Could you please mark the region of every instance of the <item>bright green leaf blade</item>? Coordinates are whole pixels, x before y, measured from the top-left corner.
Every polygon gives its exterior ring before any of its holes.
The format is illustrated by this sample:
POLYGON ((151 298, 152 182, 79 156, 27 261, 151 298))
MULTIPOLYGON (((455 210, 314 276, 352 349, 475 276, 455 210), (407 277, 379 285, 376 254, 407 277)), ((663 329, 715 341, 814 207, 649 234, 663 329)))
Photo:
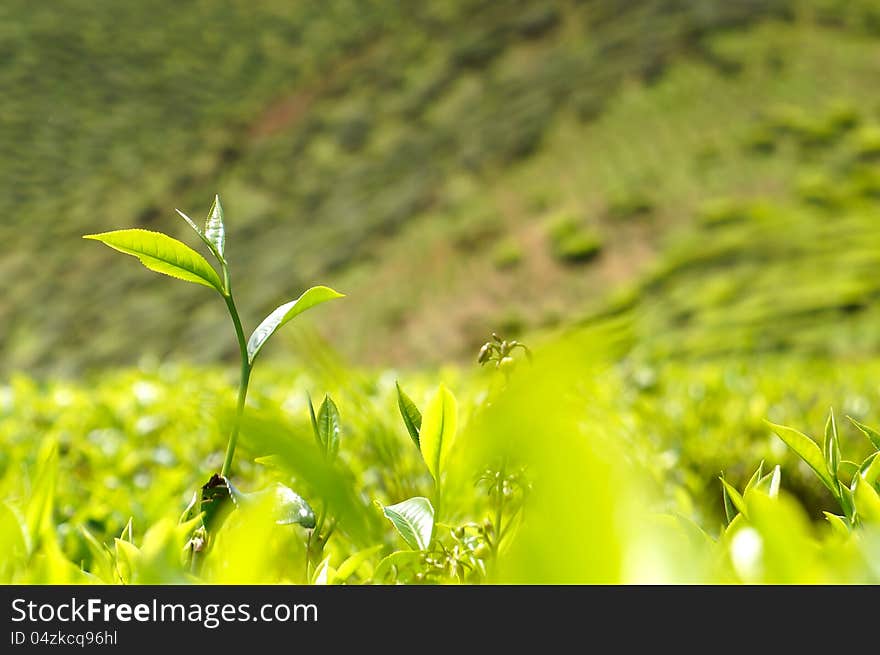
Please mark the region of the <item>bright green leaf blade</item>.
POLYGON ((83 238, 99 241, 118 251, 137 257, 146 268, 175 278, 211 287, 223 293, 223 285, 217 273, 201 255, 185 244, 165 234, 141 229, 127 229, 98 234, 86 235, 83 238))
POLYGON ((866 425, 861 423, 853 418, 848 416, 848 418, 853 425, 861 431, 871 442, 876 449, 880 452, 880 432, 866 425))
POLYGON ((855 489, 853 495, 856 508, 858 515, 863 522, 875 524, 880 523, 880 496, 870 483, 865 481, 860 475, 856 479, 855 489))
POLYGON ((764 461, 762 460, 758 467, 749 480, 745 488, 745 492, 748 492, 752 488, 759 482, 763 475, 763 471, 764 461))
POLYGON ((831 526, 834 533, 844 537, 848 537, 850 532, 848 523, 843 517, 827 512, 823 512, 824 516, 831 526))
POLYGON ((839 493, 834 480, 828 472, 822 452, 814 441, 802 433, 792 428, 767 422, 776 434, 806 463, 812 468, 826 487, 837 497, 839 493))
POLYGON ((748 515, 745 501, 739 492, 723 478, 721 478, 721 482, 728 497, 735 508, 742 514, 747 517, 748 515))
POLYGON ((317 415, 317 426, 319 442, 323 452, 332 457, 338 453, 340 436, 340 417, 338 409, 334 402, 328 395, 324 399, 317 415))
POLYGON ((257 355, 265 343, 278 329, 303 312, 321 303, 345 296, 326 286, 317 286, 309 289, 296 299, 280 306, 270 313, 254 331, 249 338, 247 346, 248 361, 252 364, 257 355))
POLYGON ((414 550, 426 550, 431 542, 434 526, 434 508, 428 499, 423 497, 414 497, 397 504, 383 507, 383 513, 392 523, 405 542, 414 550))
POLYGON ((350 577, 360 569, 360 567, 368 561, 377 553, 381 551, 384 546, 381 543, 372 547, 361 550, 348 557, 337 569, 336 576, 334 583, 339 584, 343 583, 350 577))
POLYGON ((728 526, 737 515, 738 511, 732 502, 727 490, 727 486, 723 482, 723 475, 722 478, 722 493, 726 519, 728 526))
POLYGON ((313 403, 310 394, 307 394, 308 405, 309 409, 310 416, 310 420, 313 430, 313 432, 316 442, 321 450, 323 450, 323 445, 321 441, 316 415, 313 403))
POLYGON ((420 448, 420 431, 422 423, 422 415, 415 404, 408 395, 404 393, 399 384, 396 381, 397 397, 399 410, 408 432, 415 444, 417 448, 420 448))
POLYGON ((859 468, 859 475, 867 482, 872 485, 875 485, 880 477, 880 454, 874 453, 867 458, 859 468))
POLYGON ((429 404, 424 415, 420 435, 420 449, 424 460, 435 481, 439 481, 454 440, 457 428, 457 404, 455 396, 442 384, 429 404))
POLYGON ((308 529, 315 528, 316 520, 314 512, 305 499, 288 487, 277 482, 267 493, 274 494, 273 507, 275 514, 275 522, 279 525, 290 525, 297 524, 308 529))
POLYGON ((826 422, 824 439, 823 444, 823 454, 829 475, 836 481, 838 480, 838 468, 840 461, 840 455, 839 438, 833 408, 828 412, 830 413, 826 422))
POLYGON ((223 260, 225 256, 225 231, 223 211, 219 195, 215 195, 215 198, 208 215, 205 224, 204 234, 206 239, 212 246, 214 251, 218 254, 220 259, 223 260))

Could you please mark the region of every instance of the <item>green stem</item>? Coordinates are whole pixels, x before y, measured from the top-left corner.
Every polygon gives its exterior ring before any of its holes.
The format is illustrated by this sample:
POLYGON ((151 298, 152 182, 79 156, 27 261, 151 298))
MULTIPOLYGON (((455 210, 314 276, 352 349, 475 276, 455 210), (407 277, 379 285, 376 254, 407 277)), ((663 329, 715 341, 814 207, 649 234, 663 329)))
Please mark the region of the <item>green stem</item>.
POLYGON ((246 342, 240 318, 237 311, 228 279, 228 275, 224 269, 226 280, 226 287, 227 291, 224 297, 235 328, 241 355, 241 370, 236 411, 228 442, 223 466, 221 470, 221 476, 227 477, 230 471, 238 437, 240 423, 246 401, 248 386, 252 365, 248 358, 246 342))

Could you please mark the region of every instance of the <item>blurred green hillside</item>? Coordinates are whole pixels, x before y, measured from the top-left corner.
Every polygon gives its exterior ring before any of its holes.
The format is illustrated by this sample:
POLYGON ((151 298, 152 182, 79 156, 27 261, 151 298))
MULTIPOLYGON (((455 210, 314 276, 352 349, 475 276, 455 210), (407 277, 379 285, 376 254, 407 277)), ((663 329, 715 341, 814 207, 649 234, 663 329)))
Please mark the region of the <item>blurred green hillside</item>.
POLYGON ((321 315, 319 328, 347 357, 371 365, 425 364, 466 356, 494 329, 512 334, 631 312, 641 349, 655 357, 789 350, 841 354, 875 352, 880 233, 880 7, 868 0, 547 2, 516 0, 455 0, 431 3, 238 1, 42 3, 8 0, 0 8, 0 280, 0 369, 68 373, 104 364, 132 364, 145 354, 203 362, 234 357, 235 344, 219 304, 193 285, 171 285, 78 238, 81 234, 125 227, 158 229, 189 239, 175 206, 196 217, 206 212, 215 191, 223 196, 230 238, 228 254, 248 325, 311 283, 330 283, 350 297, 321 315))

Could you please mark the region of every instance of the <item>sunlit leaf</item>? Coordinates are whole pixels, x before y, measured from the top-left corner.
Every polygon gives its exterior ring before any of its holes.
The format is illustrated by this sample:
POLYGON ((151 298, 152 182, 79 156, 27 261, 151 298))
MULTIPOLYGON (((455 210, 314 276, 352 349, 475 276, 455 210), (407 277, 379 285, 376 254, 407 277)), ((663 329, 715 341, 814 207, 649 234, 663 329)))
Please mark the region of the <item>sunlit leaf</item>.
POLYGON ((823 511, 824 516, 829 523, 834 533, 844 537, 848 537, 850 532, 849 525, 845 518, 831 513, 823 511))
POLYGON ((731 485, 722 477, 721 482, 728 498, 738 512, 747 517, 748 515, 746 504, 742 496, 736 488, 731 485))
POLYGON ((414 550, 425 550, 430 544, 432 538, 434 526, 434 510, 429 500, 423 497, 414 497, 397 504, 383 507, 383 513, 392 523, 405 542, 414 550))
POLYGON ((347 558, 337 569, 334 584, 339 584, 343 583, 356 572, 384 547, 381 543, 372 547, 358 551, 347 558))
POLYGON ((225 258, 225 231, 223 211, 219 195, 215 195, 214 201, 212 205, 205 223, 204 235, 207 240, 213 247, 213 249, 219 256, 221 260, 225 258))
POLYGON ((825 428, 825 434, 823 444, 823 453, 825 460, 827 470, 836 483, 838 479, 838 466, 840 462, 840 450, 838 433, 833 409, 830 409, 825 428))
POLYGON ((856 478, 855 488, 853 494, 857 512, 860 519, 864 522, 873 524, 880 523, 880 496, 871 484, 864 480, 861 475, 856 478))
POLYGON ((792 428, 768 422, 773 431, 815 472, 826 487, 837 497, 840 493, 834 480, 827 469, 822 452, 814 441, 802 433, 792 428))
POLYGON ((298 298, 282 305, 271 312, 252 333, 247 344, 247 353, 249 362, 252 363, 266 342, 278 329, 303 312, 321 303, 345 296, 326 286, 317 286, 309 289, 298 298))
POLYGON ((414 442, 417 448, 420 448, 420 431, 422 423, 422 417, 421 413, 415 404, 408 395, 403 392, 398 382, 396 382, 397 397, 399 410, 404 423, 411 438, 414 442))
POLYGON ((98 234, 86 235, 82 238, 99 241, 118 251, 137 257, 144 266, 151 270, 176 278, 214 288, 223 294, 223 285, 217 273, 201 255, 187 245, 165 234, 141 229, 127 229, 98 234))
POLYGON ((749 480, 746 486, 744 491, 747 492, 756 485, 758 481, 763 477, 763 471, 764 461, 762 460, 758 467, 749 480))
POLYGON ((439 390, 429 404, 425 412, 419 436, 420 440, 420 449, 424 460, 435 481, 439 481, 454 440, 456 435, 457 427, 457 404, 455 396, 442 384, 439 390))

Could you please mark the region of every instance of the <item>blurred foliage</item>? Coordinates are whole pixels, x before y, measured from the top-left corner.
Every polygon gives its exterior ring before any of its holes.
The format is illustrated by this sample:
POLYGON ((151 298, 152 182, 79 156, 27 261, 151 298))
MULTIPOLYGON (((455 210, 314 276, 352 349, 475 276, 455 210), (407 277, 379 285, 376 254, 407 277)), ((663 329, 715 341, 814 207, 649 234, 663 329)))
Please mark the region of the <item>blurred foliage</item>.
MULTIPOLYGON (((880 217, 880 99, 873 81, 880 48, 880 13, 872 0, 683 3, 663 0, 616 3, 458 0, 415 7, 405 3, 240 3, 41 5, 14 0, 0 6, 0 80, 9 92, 0 113, 0 194, 3 291, 0 300, 0 582, 849 582, 878 582, 880 535, 871 515, 872 488, 861 487, 865 519, 856 530, 821 518, 839 510, 831 494, 764 422, 783 423, 819 438, 829 409, 878 426, 880 217), (285 335, 291 364, 254 375, 233 483, 245 493, 287 484, 317 510, 322 530, 274 523, 273 508, 256 501, 231 513, 198 562, 195 524, 178 521, 196 491, 220 468, 234 380, 220 364, 235 348, 220 312, 186 285, 162 285, 136 267, 119 267, 77 245, 79 234, 130 224, 164 230, 173 207, 200 207, 216 190, 224 193, 233 241, 228 254, 251 320, 273 308, 281 285, 298 290, 320 277, 349 295, 322 320, 322 329, 356 364, 346 364, 306 328, 285 335), (426 468, 423 449, 400 417, 397 381, 426 416, 446 387, 458 403, 446 472, 426 468), (448 365, 452 357, 472 358, 492 328, 535 346, 536 357, 501 371, 448 365), (314 442, 306 394, 331 394, 341 415, 339 458, 329 463, 314 442), (781 494, 752 474, 763 459, 765 474, 780 464, 781 494), (399 506, 412 511, 408 534, 386 517, 399 506), (413 539, 432 514, 429 546, 413 550, 413 539), (420 372, 388 369, 401 362, 420 364, 420 372)), ((853 425, 840 421, 840 447, 846 461, 862 462, 873 446, 853 425)))

